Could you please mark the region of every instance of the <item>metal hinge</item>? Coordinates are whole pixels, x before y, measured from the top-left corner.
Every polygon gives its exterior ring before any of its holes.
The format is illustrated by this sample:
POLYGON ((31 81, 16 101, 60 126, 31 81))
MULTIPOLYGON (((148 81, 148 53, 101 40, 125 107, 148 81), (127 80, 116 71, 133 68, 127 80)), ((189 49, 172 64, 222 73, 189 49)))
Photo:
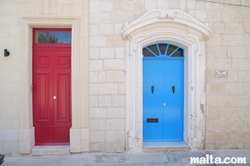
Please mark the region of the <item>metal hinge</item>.
POLYGON ((34 87, 33 85, 30 85, 30 92, 32 92, 34 87))

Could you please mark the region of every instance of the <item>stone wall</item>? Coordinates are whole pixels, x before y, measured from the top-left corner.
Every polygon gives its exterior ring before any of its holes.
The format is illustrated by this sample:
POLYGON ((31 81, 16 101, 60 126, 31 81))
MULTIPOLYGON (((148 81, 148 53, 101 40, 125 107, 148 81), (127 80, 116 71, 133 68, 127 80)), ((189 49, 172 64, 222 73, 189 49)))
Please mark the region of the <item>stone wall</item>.
POLYGON ((208 3, 204 3, 207 10, 207 21, 212 31, 212 33, 207 43, 207 107, 206 148, 211 149, 236 148, 250 148, 250 94, 250 48, 250 1, 228 1, 232 4, 208 3), (228 77, 215 77, 215 70, 223 70, 228 71, 228 77))
POLYGON ((116 151, 120 152, 125 150, 125 73, 125 58, 124 47, 125 43, 121 36, 121 31, 125 20, 129 17, 129 13, 124 8, 123 3, 126 1, 90 1, 90 76, 90 147, 91 151, 116 151))
POLYGON ((88 0, 24 0, 9 0, 0 2, 0 87, 0 153, 19 153, 18 144, 19 139, 18 134, 20 127, 20 79, 21 75, 19 68, 22 57, 20 53, 20 18, 25 17, 45 16, 50 17, 76 17, 81 20, 80 37, 80 46, 82 51, 85 40, 83 21, 88 15, 84 15, 83 5, 89 2, 89 46, 89 93, 89 113, 83 119, 89 119, 89 127, 90 151, 96 151, 121 152, 125 150, 126 135, 125 131, 126 95, 126 84, 125 42, 121 34, 125 22, 131 22, 141 16, 146 12, 158 8, 178 9, 185 12, 209 27, 212 31, 207 41, 207 67, 206 78, 207 82, 206 120, 206 149, 241 148, 250 148, 250 30, 250 0, 88 0), (215 70, 225 70, 229 73, 227 77, 215 77, 215 70), (3 51, 7 48, 11 55, 7 58, 3 56, 3 51))

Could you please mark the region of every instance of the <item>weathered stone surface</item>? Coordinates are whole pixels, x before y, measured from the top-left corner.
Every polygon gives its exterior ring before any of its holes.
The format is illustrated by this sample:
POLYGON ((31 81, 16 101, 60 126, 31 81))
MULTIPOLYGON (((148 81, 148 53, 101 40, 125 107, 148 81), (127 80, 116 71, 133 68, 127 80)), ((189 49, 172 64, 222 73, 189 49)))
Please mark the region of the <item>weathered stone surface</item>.
POLYGON ((90 59, 99 59, 99 53, 100 55, 99 51, 99 48, 91 47, 90 50, 90 59))
POLYGON ((246 83, 245 85, 244 83, 244 92, 249 95, 250 95, 250 83, 246 83))
POLYGON ((99 106, 103 107, 104 106, 111 106, 112 104, 112 97, 109 95, 102 95, 100 96, 99 97, 99 106))
POLYGON ((241 83, 227 83, 225 86, 225 94, 243 94, 243 84, 241 83))
POLYGON ((125 75, 123 71, 108 71, 107 74, 107 82, 124 82, 125 80, 125 75))
POLYGON ((208 83, 208 94, 224 94, 224 84, 222 83, 208 83))
POLYGON ((100 48, 100 59, 105 59, 114 58, 114 48, 113 47, 109 47, 107 48, 100 48))
POLYGON ((90 142, 96 143, 97 142, 104 142, 105 140, 105 131, 90 131, 90 142))
POLYGON ((235 47, 229 47, 228 50, 228 57, 235 58, 246 58, 248 56, 248 52, 247 47, 244 47, 239 46, 235 47))
POLYGON ((92 82, 98 82, 98 72, 90 72, 90 82, 94 83, 92 82))
POLYGON ((100 83, 98 84, 91 84, 90 87, 90 94, 97 94, 95 95, 102 94, 117 94, 118 90, 117 84, 113 83, 100 84, 100 83))
POLYGON ((241 34, 245 32, 244 25, 243 23, 234 23, 230 22, 229 24, 229 22, 225 24, 225 33, 230 34, 241 34))
POLYGON ((103 69, 103 61, 101 60, 91 60, 90 63, 90 71, 102 71, 103 69))
POLYGON ((99 29, 100 35, 112 35, 115 33, 113 31, 114 27, 113 29, 113 24, 101 24, 100 26, 99 24, 99 29))
POLYGON ((90 107, 97 106, 98 106, 98 96, 90 96, 90 107))
POLYGON ((250 69, 250 64, 249 66, 250 62, 250 59, 233 59, 232 62, 232 69, 235 70, 244 70, 249 71, 250 69))
POLYGON ((102 47, 106 46, 106 40, 105 36, 91 36, 90 39, 90 47, 102 47))
POLYGON ((125 128, 124 119, 107 119, 106 122, 106 129, 111 130, 121 130, 125 128))
POLYGON ((124 70, 125 68, 125 60, 121 59, 113 59, 111 60, 104 60, 104 70, 124 70))
POLYGON ((107 112, 106 108, 91 108, 90 111, 90 118, 106 118, 107 116, 107 112))
MULTIPOLYGON (((225 25, 221 22, 214 22, 211 27, 211 30, 216 33, 224 33, 225 31, 225 25)), ((216 20, 217 19, 220 19, 220 17, 216 16, 218 17, 214 16, 216 20)), ((219 12, 218 12, 219 14, 221 13, 219 12)))
POLYGON ((235 96, 230 96, 230 105, 232 106, 236 106, 243 107, 250 106, 250 102, 248 101, 250 101, 250 97, 249 96, 241 95, 237 95, 235 96))
MULTIPOLYGON (((215 22, 215 21, 221 21, 222 18, 221 18, 221 11, 218 10, 212 10, 208 12, 208 16, 207 17, 210 20, 215 22)), ((220 28, 222 28, 221 30, 224 29, 224 25, 221 22, 217 22, 217 26, 219 26, 220 28), (222 28, 222 25, 223 25, 223 28, 222 28)), ((218 32, 217 30, 216 32, 218 32)), ((215 23, 216 24, 216 23, 215 23)), ((223 31, 224 31, 224 30, 223 31)))
POLYGON ((239 82, 250 82, 250 71, 239 71, 238 74, 238 78, 239 82))
POLYGON ((108 109, 108 118, 125 118, 125 107, 112 107, 108 109))
POLYGON ((243 45, 244 41, 244 35, 240 35, 226 34, 227 35, 222 35, 221 38, 222 43, 220 43, 224 46, 238 46, 243 45))

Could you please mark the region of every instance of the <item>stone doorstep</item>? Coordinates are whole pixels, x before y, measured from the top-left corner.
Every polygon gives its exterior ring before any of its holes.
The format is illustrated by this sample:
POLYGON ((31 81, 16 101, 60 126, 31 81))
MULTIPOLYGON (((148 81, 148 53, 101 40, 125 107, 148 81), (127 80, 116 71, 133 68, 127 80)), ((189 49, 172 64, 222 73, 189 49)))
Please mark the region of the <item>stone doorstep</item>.
POLYGON ((143 152, 180 152, 189 151, 191 148, 184 142, 144 142, 143 145, 143 152))
POLYGON ((70 154, 70 147, 68 146, 34 146, 31 150, 31 156, 38 156, 53 155, 57 155, 70 154))

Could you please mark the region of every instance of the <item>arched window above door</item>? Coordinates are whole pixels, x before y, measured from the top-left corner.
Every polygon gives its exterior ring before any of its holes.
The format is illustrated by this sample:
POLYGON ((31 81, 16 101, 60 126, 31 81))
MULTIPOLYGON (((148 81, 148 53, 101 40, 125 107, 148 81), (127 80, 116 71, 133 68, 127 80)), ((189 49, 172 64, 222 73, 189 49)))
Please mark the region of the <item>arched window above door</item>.
POLYGON ((158 43, 150 45, 144 47, 142 51, 143 56, 146 57, 183 57, 183 49, 177 46, 167 43, 158 43))

